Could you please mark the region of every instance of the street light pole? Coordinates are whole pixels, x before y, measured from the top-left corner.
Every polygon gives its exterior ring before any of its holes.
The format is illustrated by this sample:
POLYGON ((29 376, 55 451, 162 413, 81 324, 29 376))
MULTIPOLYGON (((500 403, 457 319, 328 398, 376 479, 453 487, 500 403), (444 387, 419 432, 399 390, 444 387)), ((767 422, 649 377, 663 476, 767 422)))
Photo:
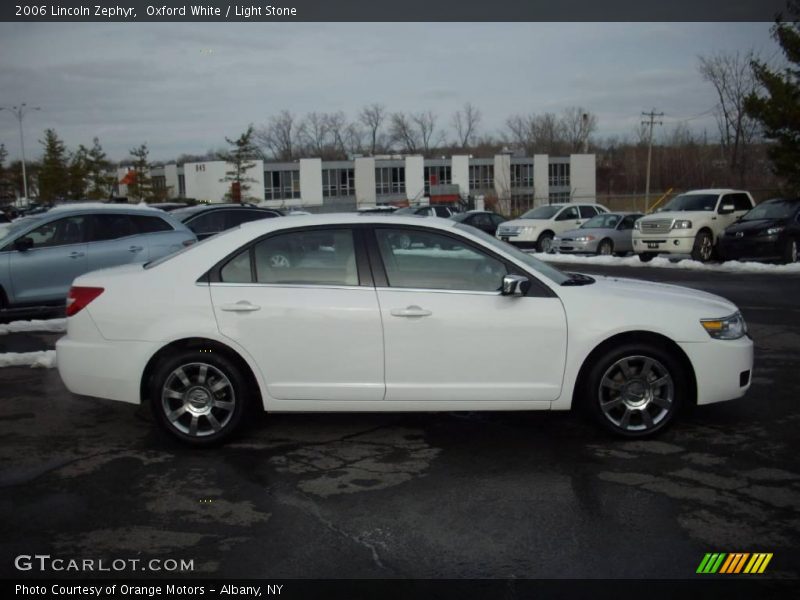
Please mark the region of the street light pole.
POLYGON ((29 202, 28 195, 28 191, 26 167, 23 126, 23 119, 26 113, 32 110, 37 111, 42 109, 39 107, 27 107, 26 103, 23 103, 18 106, 6 107, 0 107, 0 110, 8 110, 14 114, 18 120, 19 126, 21 153, 23 184, 24 195, 26 202, 29 202))

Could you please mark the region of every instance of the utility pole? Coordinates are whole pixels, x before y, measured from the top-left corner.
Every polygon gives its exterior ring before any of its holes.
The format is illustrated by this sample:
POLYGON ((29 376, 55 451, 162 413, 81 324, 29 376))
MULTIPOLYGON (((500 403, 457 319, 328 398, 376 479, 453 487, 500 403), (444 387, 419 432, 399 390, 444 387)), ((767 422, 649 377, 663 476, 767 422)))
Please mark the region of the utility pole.
POLYGON ((18 106, 6 107, 0 107, 0 110, 7 110, 16 116, 19 125, 22 165, 23 184, 25 201, 29 203, 28 194, 25 154, 23 128, 23 117, 31 110, 40 111, 41 107, 27 107, 26 103, 23 103, 18 106))
POLYGON ((649 121, 642 121, 642 125, 649 125, 648 148, 648 152, 646 172, 645 210, 645 215, 649 210, 650 181, 651 165, 653 130, 654 124, 663 125, 663 121, 655 121, 655 117, 664 117, 664 112, 656 113, 654 108, 648 113, 642 112, 642 117, 648 117, 649 121))

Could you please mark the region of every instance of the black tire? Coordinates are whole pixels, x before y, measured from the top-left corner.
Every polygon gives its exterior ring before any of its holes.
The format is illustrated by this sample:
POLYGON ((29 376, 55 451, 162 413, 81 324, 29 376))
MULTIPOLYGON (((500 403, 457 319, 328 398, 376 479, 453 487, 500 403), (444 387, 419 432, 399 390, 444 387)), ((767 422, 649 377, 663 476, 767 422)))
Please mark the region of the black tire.
POLYGON ((648 262, 652 261, 655 257, 657 253, 639 253, 638 256, 641 262, 648 262))
POLYGON ((618 436, 628 438, 645 438, 659 433, 670 425, 686 400, 689 392, 689 376, 681 362, 670 352, 652 344, 635 342, 623 344, 604 353, 594 361, 580 384, 581 400, 589 413, 600 426, 618 436), (623 363, 627 365, 629 376, 625 375, 623 363))
POLYGON ((596 254, 598 255, 609 256, 614 255, 614 248, 613 241, 609 239, 603 239, 597 246, 596 254))
POLYGON ((704 263, 708 262, 714 257, 714 248, 713 237, 709 231, 701 231, 696 235, 691 254, 691 259, 704 263))
POLYGON ((539 237, 536 245, 538 253, 539 252, 547 253, 551 251, 552 247, 552 242, 554 235, 553 233, 548 231, 549 232, 543 232, 539 237))
POLYGON ((185 443, 195 446, 211 446, 221 443, 235 433, 240 425, 250 399, 248 392, 247 379, 238 366, 224 355, 212 351, 188 350, 173 355, 162 362, 153 376, 150 391, 152 410, 160 427, 172 436, 185 443), (178 372, 179 368, 183 375, 183 380, 178 372), (192 421, 195 425, 193 433, 192 421))
POLYGON ((787 238, 784 244, 782 255, 782 262, 785 264, 789 264, 797 262, 798 258, 798 241, 793 238, 787 238))

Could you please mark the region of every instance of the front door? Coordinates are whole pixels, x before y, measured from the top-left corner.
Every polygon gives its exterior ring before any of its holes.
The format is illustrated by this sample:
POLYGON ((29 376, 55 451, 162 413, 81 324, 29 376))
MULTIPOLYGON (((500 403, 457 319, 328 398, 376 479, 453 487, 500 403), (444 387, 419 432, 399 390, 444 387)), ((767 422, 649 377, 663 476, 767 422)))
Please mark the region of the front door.
POLYGON ((377 227, 375 231, 373 266, 385 271, 385 282, 380 282, 377 291, 384 325, 386 368, 386 401, 553 401, 560 395, 566 356, 567 331, 565 312, 559 299, 551 294, 510 297, 500 295, 501 281, 508 271, 506 263, 475 246, 434 230, 415 231, 415 237, 425 241, 405 250, 393 242, 402 235, 403 229, 377 227))

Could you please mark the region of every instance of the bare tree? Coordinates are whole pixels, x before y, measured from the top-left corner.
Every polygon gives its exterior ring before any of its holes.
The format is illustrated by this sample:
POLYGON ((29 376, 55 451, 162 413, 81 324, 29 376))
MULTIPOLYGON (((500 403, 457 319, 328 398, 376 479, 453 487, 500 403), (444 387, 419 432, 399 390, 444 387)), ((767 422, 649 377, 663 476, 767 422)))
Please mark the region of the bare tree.
POLYGON ((743 186, 748 168, 749 148, 758 133, 758 123, 747 115, 744 105, 747 97, 756 92, 758 85, 750 64, 757 59, 753 51, 749 51, 743 54, 738 51, 734 53, 721 53, 709 56, 700 56, 698 68, 702 77, 714 86, 719 103, 717 107, 717 119, 720 135, 720 140, 731 174, 736 175, 743 186))
POLYGON ((370 154, 374 155, 377 150, 380 137, 380 130, 387 115, 385 105, 374 103, 363 108, 358 117, 360 121, 367 129, 370 141, 370 154))
POLYGON ((476 134, 477 127, 481 120, 482 115, 479 109, 467 101, 462 110, 457 111, 453 116, 452 124, 457 136, 457 143, 460 147, 465 149, 471 146, 476 134))
POLYGON ((411 117, 401 112, 391 114, 389 132, 393 142, 400 144, 403 149, 409 153, 415 153, 420 144, 418 134, 411 117))
POLYGON ((335 159, 346 159, 348 154, 347 149, 347 143, 346 139, 349 133, 349 126, 345 113, 341 111, 333 113, 329 113, 325 117, 329 134, 329 142, 332 147, 328 150, 327 154, 328 158, 335 159))
POLYGON ((297 129, 294 115, 284 109, 279 115, 270 117, 268 124, 259 128, 254 131, 254 138, 256 142, 277 160, 289 161, 295 159, 297 129))
POLYGON ((299 141, 303 147, 304 154, 310 155, 322 158, 325 154, 329 141, 330 130, 327 115, 323 113, 311 112, 304 117, 299 126, 297 136, 299 141))
POLYGON ((511 116, 506 119, 506 132, 504 136, 509 143, 524 151, 525 155, 531 156, 535 151, 534 119, 532 115, 521 115, 517 114, 511 116))
POLYGON ((432 148, 441 143, 441 132, 437 137, 436 130, 436 126, 437 116, 431 111, 425 111, 412 115, 412 120, 417 130, 419 139, 423 150, 425 154, 429 154, 432 148))
POLYGON ((573 106, 565 109, 562 114, 561 120, 564 134, 569 148, 571 152, 582 152, 590 136, 597 129, 597 117, 582 107, 577 107, 573 106))

